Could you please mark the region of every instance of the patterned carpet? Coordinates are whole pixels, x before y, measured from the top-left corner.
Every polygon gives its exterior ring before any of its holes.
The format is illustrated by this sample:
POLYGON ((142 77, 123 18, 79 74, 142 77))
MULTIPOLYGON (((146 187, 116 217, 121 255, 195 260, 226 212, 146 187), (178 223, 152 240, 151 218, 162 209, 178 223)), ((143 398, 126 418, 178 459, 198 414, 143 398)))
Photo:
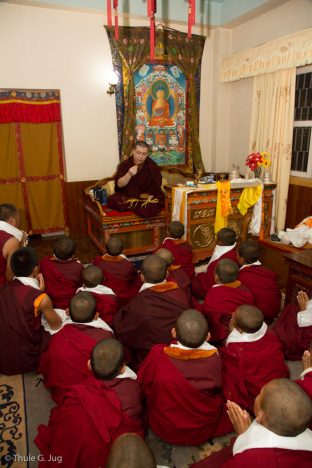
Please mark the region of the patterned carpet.
POLYGON ((6 376, 0 375, 0 461, 2 466, 7 467, 15 466, 20 468, 27 467, 27 461, 28 447, 26 425, 25 399, 24 388, 24 380, 22 375, 6 376))

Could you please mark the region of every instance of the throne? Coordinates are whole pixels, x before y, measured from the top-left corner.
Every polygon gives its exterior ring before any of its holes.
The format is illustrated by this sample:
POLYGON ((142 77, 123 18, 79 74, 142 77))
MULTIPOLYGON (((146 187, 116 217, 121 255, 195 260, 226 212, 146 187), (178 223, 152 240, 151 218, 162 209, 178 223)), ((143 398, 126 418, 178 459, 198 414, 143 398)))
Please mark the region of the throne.
MULTIPOLYGON (((133 211, 120 212, 113 210, 107 207, 106 202, 102 203, 95 198, 94 191, 99 188, 104 188, 108 197, 114 193, 114 176, 102 179, 85 189, 84 204, 86 215, 88 236, 102 254, 105 252, 105 244, 112 235, 121 239, 124 246, 124 253, 127 255, 138 255, 153 252, 162 242, 166 236, 168 223, 171 221, 169 212, 166 212, 165 208, 156 216, 149 218, 143 218, 137 215, 133 211)), ((162 190, 166 186, 173 186, 194 179, 193 173, 181 170, 178 168, 163 167, 161 171, 162 175, 162 190)))

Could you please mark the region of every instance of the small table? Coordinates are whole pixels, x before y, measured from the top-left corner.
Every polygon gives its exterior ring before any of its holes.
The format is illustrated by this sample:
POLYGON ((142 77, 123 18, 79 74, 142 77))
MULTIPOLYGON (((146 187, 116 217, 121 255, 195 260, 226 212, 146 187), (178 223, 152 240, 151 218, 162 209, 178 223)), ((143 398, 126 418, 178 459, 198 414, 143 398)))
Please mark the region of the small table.
POLYGON ((286 254, 284 255, 289 265, 288 275, 286 289, 286 294, 285 303, 287 304, 292 302, 296 302, 296 297, 299 291, 302 290, 306 291, 310 299, 312 296, 312 249, 307 249, 302 251, 294 253, 286 254))

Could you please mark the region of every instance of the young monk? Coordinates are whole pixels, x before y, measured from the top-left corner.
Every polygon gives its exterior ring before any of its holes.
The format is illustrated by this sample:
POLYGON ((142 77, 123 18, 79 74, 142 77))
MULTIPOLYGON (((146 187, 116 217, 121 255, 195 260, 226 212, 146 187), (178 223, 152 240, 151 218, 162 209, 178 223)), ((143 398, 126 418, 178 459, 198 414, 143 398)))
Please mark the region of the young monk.
POLYGON ((153 347, 139 369, 138 378, 141 384, 147 403, 148 423, 153 432, 170 444, 193 445, 198 445, 213 437, 219 436, 231 431, 232 427, 226 413, 225 403, 222 397, 221 368, 221 361, 216 348, 208 343, 210 336, 207 323, 203 315, 195 309, 190 309, 183 312, 177 320, 176 325, 172 330, 172 337, 178 341, 169 346, 165 345, 157 345, 153 347))
POLYGON ((76 291, 85 291, 89 292, 93 295, 96 300, 96 308, 100 318, 110 325, 112 325, 113 317, 117 311, 117 299, 116 295, 112 289, 107 287, 102 284, 103 278, 103 273, 100 268, 93 265, 90 265, 83 269, 81 276, 82 276, 83 286, 76 291))
POLYGON ((88 292, 80 292, 71 299, 70 306, 66 311, 68 318, 62 329, 52 336, 47 350, 41 355, 39 371, 43 376, 46 387, 50 389, 52 397, 57 404, 61 403, 67 387, 82 382, 90 373, 87 364, 92 350, 96 343, 104 339, 112 337, 113 333, 111 329, 104 321, 100 319, 97 311, 95 298, 88 292))
POLYGON ((192 249, 189 243, 183 240, 182 238, 185 232, 184 226, 181 222, 177 221, 172 221, 168 226, 168 231, 169 237, 165 238, 159 248, 165 248, 171 251, 174 259, 173 265, 180 265, 187 274, 192 281, 195 275, 194 265, 192 261, 192 249))
POLYGON ((312 403, 308 396, 293 382, 287 379, 275 379, 265 385, 255 400, 254 413, 256 418, 252 423, 248 413, 233 402, 228 401, 228 413, 238 437, 233 446, 233 456, 228 447, 200 462, 192 465, 192 468, 217 468, 221 466, 225 468, 239 468, 246 467, 261 468, 265 467, 272 468, 292 468, 296 467, 309 468, 312 464, 312 433, 307 427, 312 416, 312 403), (225 456, 222 452, 226 452, 228 461, 224 462, 225 456))
POLYGON ((278 287, 276 274, 272 271, 262 266, 261 262, 259 261, 260 249, 259 244, 252 240, 247 240, 239 245, 237 254, 239 263, 241 266, 239 274, 239 279, 251 292, 254 296, 256 301, 255 304, 262 312, 265 320, 267 324, 271 324, 275 317, 279 314, 281 306, 281 294, 278 287))
POLYGON ((286 359, 291 360, 299 360, 306 349, 308 349, 312 340, 312 300, 309 300, 307 293, 304 291, 299 291, 297 297, 298 304, 288 304, 285 306, 274 327, 274 331, 278 336, 282 343, 286 359))
POLYGON ((106 251, 107 253, 102 256, 98 256, 94 259, 93 264, 99 267, 103 271, 104 277, 103 284, 112 289, 117 296, 119 304, 123 305, 129 302, 129 300, 137 294, 142 284, 139 273, 135 269, 132 263, 123 253, 123 243, 118 237, 111 237, 106 243, 106 251))
POLYGON ((111 338, 100 341, 93 349, 89 363, 92 373, 84 382, 69 387, 60 406, 51 410, 48 426, 40 425, 35 442, 42 455, 38 467, 50 467, 55 466, 55 457, 61 457, 62 465, 68 468, 86 467, 91 468, 105 468, 109 450, 114 440, 123 433, 133 432, 143 436, 141 420, 142 412, 140 397, 140 387, 136 380, 136 374, 124 365, 123 347, 117 340, 111 338))
POLYGON ((107 462, 106 468, 157 468, 156 465, 155 459, 150 449, 143 439, 136 434, 132 433, 122 435, 116 439, 111 448, 107 462))
POLYGON ((229 330, 229 326, 232 314, 239 305, 246 304, 253 305, 255 301, 254 297, 248 289, 242 285, 238 278, 239 269, 237 264, 231 260, 224 258, 218 262, 215 271, 215 280, 216 284, 209 290, 202 306, 202 311, 205 315, 208 321, 213 342, 220 342, 228 336, 229 330))
POLYGON ((167 278, 166 276, 167 281, 171 281, 175 282, 178 286, 186 292, 191 301, 191 281, 189 277, 180 265, 174 265, 174 259, 171 251, 165 248, 161 248, 155 252, 155 255, 161 258, 166 261, 167 267, 167 278))
POLYGON ((228 400, 234 401, 245 409, 252 412, 255 398, 266 383, 275 378, 289 377, 288 368, 284 361, 284 356, 281 344, 278 338, 273 331, 269 330, 266 324, 263 320, 263 313, 257 308, 250 305, 240 305, 233 314, 230 326, 231 332, 227 338, 225 347, 221 349, 222 367, 222 378, 224 394, 228 400))
POLYGON ((216 246, 208 264, 206 271, 198 273, 192 283, 192 291, 195 297, 199 299, 203 299, 209 290, 215 283, 215 278, 214 274, 217 263, 222 259, 227 258, 237 263, 236 244, 236 235, 234 230, 230 228, 221 228, 217 234, 216 246))
POLYGON ((26 234, 21 231, 18 228, 20 220, 19 212, 15 205, 6 203, 0 205, 0 286, 8 280, 12 280, 14 275, 11 269, 10 262, 11 255, 19 248, 25 245, 26 239, 26 234))
POLYGON ((70 237, 63 237, 55 242, 53 246, 54 251, 54 255, 44 257, 40 262, 40 270, 44 278, 47 292, 51 298, 54 307, 61 309, 65 309, 69 307, 70 300, 75 295, 77 288, 82 285, 81 272, 82 274, 83 267, 79 261, 75 257, 75 243, 70 237))
POLYGON ((139 294, 130 301, 127 306, 121 308, 117 313, 114 319, 114 328, 116 334, 123 344, 129 348, 133 354, 133 362, 136 366, 144 359, 153 345, 161 343, 169 343, 171 339, 171 331, 175 324, 176 320, 182 312, 190 307, 188 296, 176 283, 172 282, 166 281, 167 266, 165 261, 155 255, 150 255, 144 259, 141 269, 142 277, 144 283, 140 290, 139 294))
POLYGON ((50 298, 43 292, 44 284, 42 276, 38 274, 38 258, 35 251, 30 248, 20 248, 13 253, 10 260, 12 272, 16 276, 12 281, 5 284, 0 291, 0 314, 1 318, 0 335, 0 373, 11 375, 37 370, 41 352, 45 349, 48 343, 49 336, 41 326, 41 315, 43 314, 52 329, 58 329, 61 325, 61 320, 54 310, 50 298))

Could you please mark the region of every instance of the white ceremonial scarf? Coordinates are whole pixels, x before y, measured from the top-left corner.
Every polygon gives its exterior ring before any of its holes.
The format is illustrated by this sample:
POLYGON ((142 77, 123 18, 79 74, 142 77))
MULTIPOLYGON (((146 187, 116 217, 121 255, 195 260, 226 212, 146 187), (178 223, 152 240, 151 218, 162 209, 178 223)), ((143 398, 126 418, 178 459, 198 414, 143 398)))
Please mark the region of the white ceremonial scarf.
POLYGON ((122 379, 125 378, 129 378, 133 380, 136 380, 137 378, 137 374, 133 371, 127 366, 126 367, 125 371, 121 374, 119 374, 116 378, 122 379))
POLYGON ((216 245, 212 255, 207 265, 207 267, 213 262, 217 260, 223 255, 231 250, 235 248, 236 244, 235 242, 234 244, 230 246, 226 246, 216 245))
POLYGON ((251 264, 245 264, 240 267, 240 271, 241 270, 247 267, 254 266, 261 266, 262 264, 259 260, 251 264))
POLYGON ((8 223, 4 221, 0 221, 0 230, 3 231, 4 231, 13 236, 20 242, 23 236, 23 232, 17 228, 8 223))
POLYGON ((248 343, 255 342, 261 339, 266 334, 267 330, 267 325, 264 321, 261 327, 257 332, 253 333, 244 333, 246 332, 240 333, 235 327, 228 336, 226 340, 226 346, 231 343, 248 343))
POLYGON ((162 284, 168 282, 165 280, 159 283, 153 284, 155 283, 147 283, 147 282, 142 285, 139 291, 139 293, 145 290, 146 289, 153 288, 151 287, 155 286, 159 284, 162 284))
MULTIPOLYGON (((40 290, 39 283, 37 279, 33 277, 15 277, 12 279, 16 279, 18 280, 23 284, 27 286, 30 286, 36 289, 40 290)), ((44 292, 43 290, 42 292, 44 292)))
POLYGON ((299 450, 312 451, 312 431, 308 429, 294 437, 286 437, 278 435, 261 425, 255 420, 244 433, 237 437, 233 447, 233 455, 243 452, 250 449, 265 448, 277 448, 291 450, 299 450))
POLYGON ((170 344, 170 347, 182 349, 187 350, 193 350, 197 349, 202 350, 212 350, 217 348, 215 347, 205 340, 199 347, 195 348, 190 348, 183 345, 178 341, 179 342, 170 344))
POLYGON ((308 367, 310 368, 306 368, 300 375, 300 379, 303 380, 304 380, 305 375, 311 372, 312 372, 312 367, 308 367))
POLYGON ((112 289, 100 284, 95 287, 92 288, 88 287, 81 287, 77 289, 76 293, 80 292, 78 291, 83 291, 100 294, 107 295, 115 295, 114 291, 112 289))
POLYGON ((46 331, 52 335, 53 335, 58 332, 66 325, 72 325, 79 324, 88 326, 99 329, 102 329, 113 333, 113 331, 106 322, 99 318, 91 322, 83 323, 77 322, 73 322, 70 317, 66 314, 65 310, 59 309, 54 309, 57 314, 58 314, 62 321, 61 327, 59 329, 55 330, 51 329, 46 319, 42 313, 41 322, 41 324, 45 330, 46 331))

